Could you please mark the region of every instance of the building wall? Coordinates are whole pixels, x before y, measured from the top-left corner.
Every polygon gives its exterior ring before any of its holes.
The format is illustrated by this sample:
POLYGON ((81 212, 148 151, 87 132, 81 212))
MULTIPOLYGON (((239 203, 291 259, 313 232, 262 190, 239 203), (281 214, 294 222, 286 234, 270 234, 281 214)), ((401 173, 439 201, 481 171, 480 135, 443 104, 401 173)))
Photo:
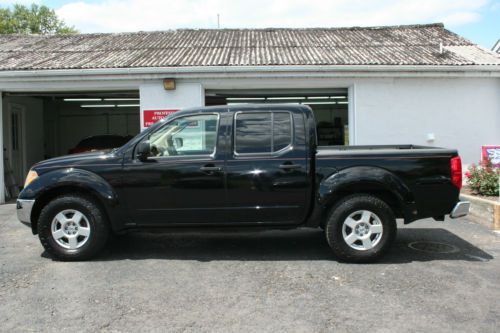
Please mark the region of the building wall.
POLYGON ((140 123, 142 131, 144 128, 143 110, 179 109, 191 107, 204 106, 204 92, 202 84, 198 82, 184 82, 180 81, 176 83, 176 89, 168 91, 164 89, 162 80, 155 80, 141 84, 139 89, 140 93, 141 115, 140 123))
MULTIPOLYGON (((172 91, 165 91, 161 79, 137 81, 126 84, 127 90, 140 88, 140 107, 142 111, 152 109, 174 109, 204 105, 204 90, 230 89, 292 89, 296 91, 303 89, 317 89, 323 91, 335 88, 349 88, 349 131, 351 144, 402 144, 407 143, 455 148, 459 150, 465 165, 479 161, 481 145, 500 144, 500 78, 488 77, 468 77, 466 72, 461 77, 439 78, 424 77, 424 73, 418 73, 412 78, 388 77, 389 73, 380 73, 380 77, 373 78, 335 77, 322 77, 312 73, 299 77, 280 77, 267 78, 256 74, 241 78, 215 77, 180 79, 176 79, 177 87, 172 91)), ((2 105, 4 147, 9 143, 8 103, 22 104, 26 110, 26 168, 44 157, 44 151, 50 155, 63 154, 77 142, 77 137, 93 134, 92 130, 104 124, 96 114, 94 123, 84 126, 78 121, 78 131, 85 131, 76 135, 68 124, 69 134, 74 134, 74 140, 61 139, 59 124, 53 130, 46 128, 52 138, 44 140, 44 118, 46 125, 60 116, 58 107, 43 105, 42 100, 24 97, 4 97, 2 105)), ((126 121, 114 120, 110 123, 112 133, 122 134, 121 128, 131 131, 126 121)), ((79 81, 66 82, 58 91, 76 91, 79 86, 79 81)), ((92 87, 85 86, 87 91, 106 87, 107 81, 93 83, 92 87)), ((25 91, 38 91, 35 86, 25 86, 25 91)), ((141 111, 140 122, 142 129, 143 121, 141 111)), ((138 125, 136 117, 136 123, 132 127, 137 129, 138 125)))
POLYGON ((442 79, 420 78, 396 78, 381 80, 362 80, 355 83, 355 138, 357 144, 385 144, 408 143, 442 147, 457 148, 465 164, 479 162, 481 145, 500 144, 500 79, 490 78, 458 78, 442 79), (429 140, 429 136, 434 136, 435 140, 429 140))

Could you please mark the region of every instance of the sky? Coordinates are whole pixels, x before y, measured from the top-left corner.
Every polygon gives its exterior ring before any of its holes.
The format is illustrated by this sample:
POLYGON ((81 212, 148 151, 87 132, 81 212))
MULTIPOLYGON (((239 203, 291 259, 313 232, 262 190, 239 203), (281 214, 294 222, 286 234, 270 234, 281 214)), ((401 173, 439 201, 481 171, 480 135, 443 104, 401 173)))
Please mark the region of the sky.
POLYGON ((121 32, 163 30, 183 28, 218 28, 217 17, 219 15, 221 28, 315 27, 337 27, 415 24, 442 22, 449 29, 490 50, 500 37, 500 0, 309 0, 145 0, 20 0, 16 1, 0 0, 0 6, 9 6, 15 3, 29 4, 33 2, 45 5, 56 10, 57 14, 69 25, 73 26, 83 33, 100 32, 121 32))

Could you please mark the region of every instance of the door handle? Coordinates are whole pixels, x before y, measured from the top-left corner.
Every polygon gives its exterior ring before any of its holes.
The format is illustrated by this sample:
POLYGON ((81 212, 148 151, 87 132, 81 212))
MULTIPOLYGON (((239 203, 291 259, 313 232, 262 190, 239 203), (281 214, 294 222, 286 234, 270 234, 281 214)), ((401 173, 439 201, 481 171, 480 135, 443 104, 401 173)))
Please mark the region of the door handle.
POLYGON ((297 164, 293 164, 289 163, 290 164, 285 163, 281 165, 280 164, 279 168, 285 170, 293 170, 302 168, 302 166, 297 164))
POLYGON ((222 169, 221 167, 217 167, 213 165, 205 165, 200 168, 201 171, 207 172, 211 172, 222 171, 222 169))

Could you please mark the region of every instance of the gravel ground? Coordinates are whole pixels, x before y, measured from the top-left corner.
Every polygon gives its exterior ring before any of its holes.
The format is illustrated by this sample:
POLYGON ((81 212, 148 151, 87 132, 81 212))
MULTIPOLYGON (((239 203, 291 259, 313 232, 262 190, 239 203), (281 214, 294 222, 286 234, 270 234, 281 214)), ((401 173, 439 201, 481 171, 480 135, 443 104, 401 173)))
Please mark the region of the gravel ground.
POLYGON ((27 227, 16 221, 14 205, 2 205, 0 211, 0 330, 8 332, 42 331, 117 332, 157 331, 166 332, 368 332, 499 332, 500 323, 500 236, 482 226, 471 223, 467 219, 449 220, 445 222, 422 221, 400 228, 395 246, 380 263, 360 265, 339 263, 332 257, 321 230, 272 231, 251 233, 167 234, 136 233, 116 238, 100 257, 93 261, 72 263, 56 262, 47 257, 37 239, 27 227), (446 243, 416 243, 421 241, 446 243))

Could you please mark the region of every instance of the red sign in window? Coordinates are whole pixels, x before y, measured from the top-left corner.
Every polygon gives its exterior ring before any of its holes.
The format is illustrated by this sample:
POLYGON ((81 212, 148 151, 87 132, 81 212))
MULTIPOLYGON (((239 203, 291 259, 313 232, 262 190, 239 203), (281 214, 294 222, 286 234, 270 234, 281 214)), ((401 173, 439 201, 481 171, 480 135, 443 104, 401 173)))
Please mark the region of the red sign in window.
POLYGON ((164 110, 144 110, 143 113, 143 126, 146 128, 152 125, 158 121, 169 115, 179 110, 177 109, 166 109, 164 110))

